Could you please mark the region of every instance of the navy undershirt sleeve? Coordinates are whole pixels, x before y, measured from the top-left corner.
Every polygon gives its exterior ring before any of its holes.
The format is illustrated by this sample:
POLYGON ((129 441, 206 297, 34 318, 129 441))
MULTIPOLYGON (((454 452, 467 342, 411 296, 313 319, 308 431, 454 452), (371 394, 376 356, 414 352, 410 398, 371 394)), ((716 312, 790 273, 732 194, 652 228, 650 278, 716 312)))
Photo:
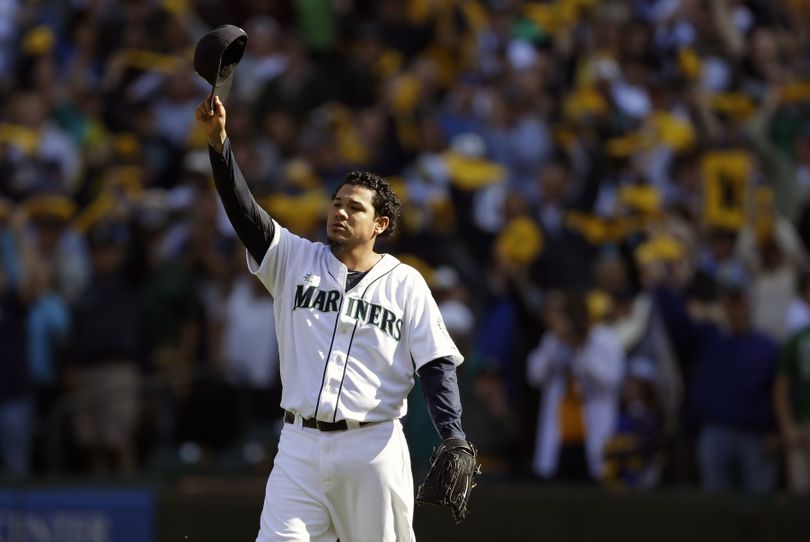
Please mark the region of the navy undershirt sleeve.
POLYGON ((417 372, 420 378, 430 416, 442 439, 457 438, 467 440, 461 425, 461 416, 462 410, 455 365, 450 357, 442 357, 423 365, 417 372))
POLYGON ((270 216, 255 200, 233 154, 229 139, 225 139, 222 155, 218 153, 209 146, 209 156, 216 187, 228 217, 237 234, 253 258, 259 263, 263 260, 272 240, 275 230, 274 224, 270 216))

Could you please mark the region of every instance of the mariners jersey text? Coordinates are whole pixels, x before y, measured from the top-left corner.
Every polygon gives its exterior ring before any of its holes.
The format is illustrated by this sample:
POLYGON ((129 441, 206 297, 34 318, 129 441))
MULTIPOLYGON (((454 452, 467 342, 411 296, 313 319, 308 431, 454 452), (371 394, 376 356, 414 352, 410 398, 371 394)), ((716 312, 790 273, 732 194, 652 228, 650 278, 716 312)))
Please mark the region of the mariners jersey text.
MULTIPOLYGON (((381 331, 397 341, 401 340, 402 324, 402 318, 397 316, 395 312, 377 304, 352 297, 348 297, 342 314, 360 322, 378 327, 381 331)), ((298 284, 295 293, 293 310, 300 309, 315 309, 321 312, 338 312, 341 293, 337 290, 323 291, 312 285, 298 284)))

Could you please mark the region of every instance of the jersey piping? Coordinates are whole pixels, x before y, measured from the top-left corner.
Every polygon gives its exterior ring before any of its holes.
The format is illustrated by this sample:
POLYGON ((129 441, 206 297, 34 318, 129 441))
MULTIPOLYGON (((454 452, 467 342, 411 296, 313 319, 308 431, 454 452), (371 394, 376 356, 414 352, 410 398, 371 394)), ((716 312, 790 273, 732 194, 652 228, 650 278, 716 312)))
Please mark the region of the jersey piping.
MULTIPOLYGON (((328 369, 329 361, 334 343, 334 340, 342 309, 343 300, 345 299, 345 295, 341 297, 340 302, 335 320, 329 350, 325 359, 324 367, 322 377, 321 384, 317 398, 314 419, 317 419, 318 411, 320 405, 320 401, 325 381, 325 377, 328 369)), ((345 376, 345 364, 344 366, 344 378, 345 376)), ((348 355, 347 357, 347 364, 348 362, 348 355)), ((337 411, 336 407, 335 411, 337 411)))
MULTIPOLYGON (((356 322, 354 326, 346 353, 346 360, 344 364, 340 385, 335 403, 335 410, 333 416, 333 424, 336 420, 336 417, 342 391, 347 369, 349 362, 351 349, 357 328, 360 322, 356 322)), ((364 299, 370 287, 377 281, 384 277, 398 267, 399 263, 373 280, 368 284, 359 299, 364 299)), ((324 371, 324 379, 326 372, 326 368, 324 371)), ((323 378, 321 386, 323 387, 323 378)), ((316 407, 316 416, 317 414, 317 405, 316 407)), ((331 344, 330 346, 330 354, 331 352, 331 344)), ((341 307, 342 305, 342 299, 341 301, 341 307)), ((329 359, 327 358, 327 364, 329 359)), ((346 294, 348 294, 347 290, 346 294)))

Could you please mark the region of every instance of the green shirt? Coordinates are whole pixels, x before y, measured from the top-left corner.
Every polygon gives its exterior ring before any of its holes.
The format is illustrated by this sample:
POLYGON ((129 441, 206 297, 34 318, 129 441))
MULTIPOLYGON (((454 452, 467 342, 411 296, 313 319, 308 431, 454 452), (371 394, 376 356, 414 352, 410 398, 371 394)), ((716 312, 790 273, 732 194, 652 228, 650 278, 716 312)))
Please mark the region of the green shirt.
POLYGON ((806 328, 793 336, 782 348, 778 369, 778 374, 783 375, 789 379, 792 389, 794 412, 797 422, 805 422, 810 421, 810 328, 806 328))

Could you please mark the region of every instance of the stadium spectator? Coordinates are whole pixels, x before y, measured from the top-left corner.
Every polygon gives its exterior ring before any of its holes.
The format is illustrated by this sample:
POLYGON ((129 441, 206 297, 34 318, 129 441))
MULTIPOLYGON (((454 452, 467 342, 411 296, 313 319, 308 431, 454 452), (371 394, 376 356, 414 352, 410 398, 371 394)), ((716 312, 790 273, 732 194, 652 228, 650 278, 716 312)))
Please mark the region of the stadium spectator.
POLYGON ((126 224, 105 217, 92 227, 88 235, 93 267, 93 282, 79 297, 73 309, 73 326, 70 349, 65 370, 69 388, 75 398, 72 421, 76 443, 87 454, 85 459, 91 472, 96 474, 115 473, 130 475, 135 473, 137 465, 134 443, 134 437, 140 413, 140 370, 137 363, 138 347, 138 316, 135 290, 126 273, 125 260, 129 243, 129 233, 126 224))
POLYGON ((3 346, 0 350, 0 455, 4 472, 15 478, 24 478, 30 474, 32 462, 31 446, 35 421, 35 392, 26 337, 27 317, 30 306, 36 299, 42 286, 41 267, 28 228, 26 213, 22 209, 12 210, 6 201, 0 199, 0 235, 4 248, 0 262, 0 342, 3 346))
POLYGON ((625 359, 621 347, 612 332, 604 326, 591 326, 584 298, 569 294, 550 299, 545 314, 548 329, 537 348, 529 354, 527 376, 530 383, 541 390, 541 403, 538 421, 533 467, 535 474, 542 478, 570 482, 598 481, 604 473, 603 452, 605 443, 615 430, 619 411, 619 393, 625 369, 625 359))
POLYGON ((810 337, 810 328, 805 327, 792 336, 782 348, 780 360, 774 385, 774 408, 781 430, 783 446, 786 453, 786 476, 789 489, 797 493, 807 493, 810 489, 810 347, 807 342, 810 337))
POLYGON ((644 490, 651 489, 660 483, 663 470, 664 428, 664 411, 656 386, 655 364, 647 359, 638 357, 629 360, 626 377, 622 389, 620 411, 616 432, 605 442, 604 457, 605 466, 601 481, 610 487, 644 490))
POLYGON ((771 439, 776 428, 771 402, 771 390, 777 362, 778 346, 774 340, 752 327, 749 292, 750 280, 741 266, 731 266, 719 271, 717 285, 718 297, 722 306, 721 321, 697 320, 690 316, 679 293, 669 290, 659 290, 656 294, 672 324, 683 330, 682 339, 691 342, 696 362, 691 389, 695 408, 702 424, 697 445, 697 454, 702 486, 708 491, 727 491, 740 490, 751 493, 764 493, 774 490, 777 480, 777 465, 771 439))
POLYGON ((236 272, 224 301, 222 320, 222 332, 221 349, 218 355, 227 381, 237 389, 240 417, 245 427, 243 440, 264 446, 274 441, 275 424, 280 423, 282 413, 279 406, 281 389, 278 374, 279 361, 278 344, 275 334, 275 319, 273 309, 273 299, 265 295, 261 284, 254 280, 244 266, 244 250, 236 249, 236 272))

